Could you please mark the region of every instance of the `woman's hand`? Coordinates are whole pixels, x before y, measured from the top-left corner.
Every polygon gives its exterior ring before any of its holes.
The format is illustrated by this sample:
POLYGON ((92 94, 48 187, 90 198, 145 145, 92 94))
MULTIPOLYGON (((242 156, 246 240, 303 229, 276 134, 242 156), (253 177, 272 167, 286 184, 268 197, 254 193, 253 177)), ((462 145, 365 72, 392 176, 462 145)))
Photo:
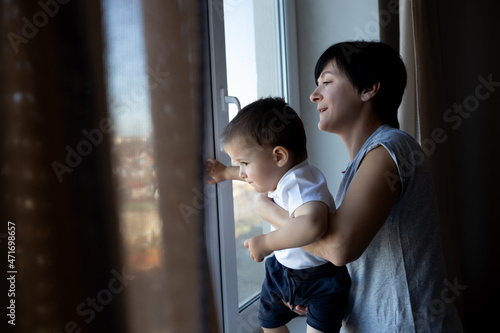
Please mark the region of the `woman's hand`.
POLYGON ((308 308, 301 305, 294 305, 296 306, 292 308, 291 304, 288 302, 282 302, 293 311, 299 315, 302 316, 307 314, 308 310, 308 308))
POLYGON ((272 199, 268 197, 267 193, 260 193, 257 198, 256 203, 256 211, 259 216, 263 219, 267 221, 266 216, 267 213, 270 205, 275 205, 272 199))
POLYGON ((243 245, 248 249, 250 253, 250 257, 257 262, 262 262, 266 256, 270 255, 273 251, 269 249, 266 243, 266 238, 267 238, 266 234, 261 234, 246 240, 243 245))

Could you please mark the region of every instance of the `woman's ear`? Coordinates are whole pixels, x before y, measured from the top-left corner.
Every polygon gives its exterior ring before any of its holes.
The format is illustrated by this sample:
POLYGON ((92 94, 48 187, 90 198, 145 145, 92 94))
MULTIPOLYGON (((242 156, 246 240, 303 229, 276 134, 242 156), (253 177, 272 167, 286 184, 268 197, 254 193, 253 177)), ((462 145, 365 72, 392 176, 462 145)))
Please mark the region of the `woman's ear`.
POLYGON ((278 167, 282 167, 286 165, 289 159, 289 152, 285 147, 281 146, 276 146, 273 150, 273 156, 276 163, 278 167))
POLYGON ((363 90, 361 93, 361 98, 363 102, 366 102, 373 99, 376 95, 378 92, 380 88, 380 82, 376 82, 372 84, 372 85, 365 88, 363 90))

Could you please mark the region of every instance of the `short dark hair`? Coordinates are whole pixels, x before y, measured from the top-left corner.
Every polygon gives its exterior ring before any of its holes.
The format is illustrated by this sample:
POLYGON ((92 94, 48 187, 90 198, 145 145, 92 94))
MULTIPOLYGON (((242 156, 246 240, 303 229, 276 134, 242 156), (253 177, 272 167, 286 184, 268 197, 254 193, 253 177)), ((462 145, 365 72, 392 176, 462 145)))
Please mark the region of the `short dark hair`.
POLYGON ((364 88, 368 87, 377 82, 380 82, 380 88, 375 97, 374 109, 377 114, 384 123, 399 129, 399 123, 397 117, 397 112, 406 86, 407 76, 405 66, 398 52, 389 46, 381 42, 351 41, 338 43, 331 46, 321 55, 316 64, 314 75, 316 83, 323 70, 330 61, 334 61, 338 68, 361 93, 364 88))
POLYGON ((307 158, 306 136, 302 120, 294 110, 287 104, 283 98, 275 97, 262 98, 242 108, 224 129, 220 137, 221 148, 224 148, 230 141, 236 137, 241 137, 251 140, 259 146, 264 146, 273 148, 277 146, 283 146, 291 152, 294 163, 299 163, 307 158))

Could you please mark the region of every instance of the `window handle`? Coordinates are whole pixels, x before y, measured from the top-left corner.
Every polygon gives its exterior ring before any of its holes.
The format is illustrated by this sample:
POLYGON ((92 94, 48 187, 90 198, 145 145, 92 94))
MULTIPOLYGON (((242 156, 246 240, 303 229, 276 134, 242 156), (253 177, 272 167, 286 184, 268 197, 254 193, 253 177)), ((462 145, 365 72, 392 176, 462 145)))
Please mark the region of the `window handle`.
POLYGON ((225 103, 230 104, 235 104, 238 112, 241 110, 241 106, 240 102, 237 97, 233 96, 225 96, 224 101, 225 99, 225 103))
POLYGON ((237 97, 233 96, 226 96, 225 93, 224 89, 221 89, 221 96, 223 101, 222 106, 222 111, 228 111, 227 107, 226 109, 226 104, 235 104, 238 112, 241 110, 241 106, 240 102, 237 97))

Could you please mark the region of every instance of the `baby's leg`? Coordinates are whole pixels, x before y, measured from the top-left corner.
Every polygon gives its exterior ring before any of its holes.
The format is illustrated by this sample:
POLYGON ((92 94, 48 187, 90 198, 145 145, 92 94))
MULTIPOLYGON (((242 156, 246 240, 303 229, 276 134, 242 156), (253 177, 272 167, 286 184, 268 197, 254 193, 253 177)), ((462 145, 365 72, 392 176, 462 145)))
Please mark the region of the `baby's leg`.
POLYGON ((305 332, 310 333, 323 333, 323 332, 311 327, 312 326, 307 325, 307 331, 305 332))
POLYGON ((283 326, 276 328, 273 329, 263 328, 264 333, 290 333, 290 332, 285 324, 284 326, 283 326))

